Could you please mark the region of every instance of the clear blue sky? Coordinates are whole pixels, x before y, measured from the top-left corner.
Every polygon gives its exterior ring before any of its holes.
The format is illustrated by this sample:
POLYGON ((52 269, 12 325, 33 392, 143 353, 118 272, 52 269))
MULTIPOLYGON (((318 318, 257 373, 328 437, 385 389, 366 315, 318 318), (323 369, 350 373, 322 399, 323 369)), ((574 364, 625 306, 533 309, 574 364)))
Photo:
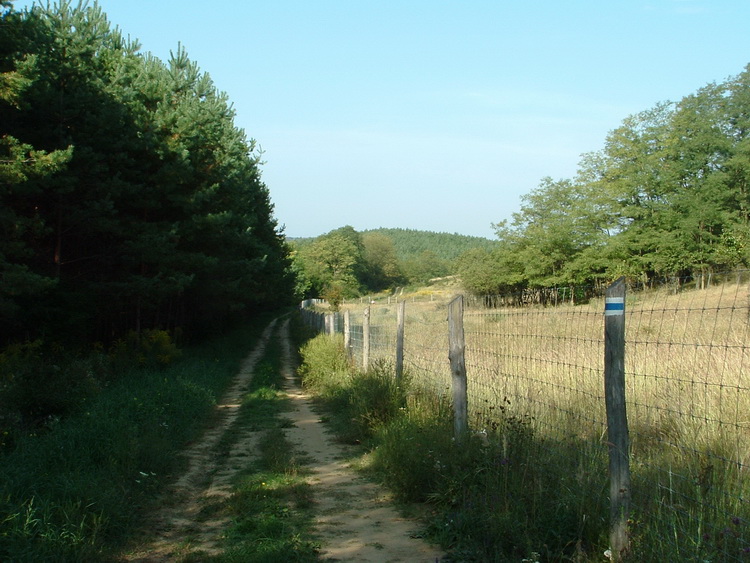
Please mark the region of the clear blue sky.
MULTIPOLYGON (((265 150, 262 172, 274 203, 276 217, 288 236, 315 236, 348 224, 359 230, 381 227, 399 227, 494 237, 492 225, 519 210, 520 196, 536 188, 543 177, 573 178, 581 154, 601 149, 607 133, 618 126, 624 118, 666 100, 675 101, 705 85, 739 74, 750 61, 750 0, 301 0, 100 0, 111 22, 164 61, 181 42, 190 56, 231 99, 237 112, 236 123, 265 150)), ((32 1, 15 1, 16 9, 30 5, 32 1)))

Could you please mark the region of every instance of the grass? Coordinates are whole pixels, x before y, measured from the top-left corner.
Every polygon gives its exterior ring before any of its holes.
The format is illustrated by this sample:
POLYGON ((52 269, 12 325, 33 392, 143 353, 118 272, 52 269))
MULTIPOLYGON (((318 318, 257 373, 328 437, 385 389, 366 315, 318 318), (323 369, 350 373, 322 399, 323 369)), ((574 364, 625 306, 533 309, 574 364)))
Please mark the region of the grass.
MULTIPOLYGON (((581 305, 491 309, 468 307, 465 319, 471 424, 479 436, 458 448, 451 440, 450 412, 444 404, 450 382, 447 366, 447 332, 445 304, 407 301, 406 364, 412 379, 405 406, 398 416, 380 422, 361 439, 367 442, 369 467, 404 500, 427 502, 431 534, 460 561, 601 561, 607 548, 609 515, 606 430, 603 395, 603 303, 596 299, 581 305)), ((750 475, 748 469, 750 396, 747 383, 749 323, 746 285, 730 282, 699 290, 666 288, 628 296, 626 366, 632 478, 631 559, 635 561, 750 561, 750 475)), ((328 368, 323 353, 315 352, 309 359, 313 382, 327 372, 332 380, 321 384, 335 411, 346 412, 335 400, 346 400, 361 375, 339 368, 341 351, 332 350, 328 368)), ((394 357, 395 306, 371 307, 371 318, 377 327, 374 357, 394 357)), ((322 336, 318 347, 337 346, 337 341, 322 336)), ((342 423, 350 430, 351 412, 342 423)))
MULTIPOLYGON (((45 417, 41 422, 27 422, 12 429, 13 439, 7 440, 0 454, 0 561, 84 561, 109 560, 140 523, 140 515, 153 507, 157 494, 180 469, 181 461, 175 454, 199 434, 210 417, 213 405, 237 371, 240 362, 263 326, 240 330, 194 349, 185 350, 180 359, 165 367, 122 368, 118 371, 105 374, 94 372, 86 375, 100 387, 62 415, 45 417)), ((6 414, 5 423, 13 415, 6 414)))

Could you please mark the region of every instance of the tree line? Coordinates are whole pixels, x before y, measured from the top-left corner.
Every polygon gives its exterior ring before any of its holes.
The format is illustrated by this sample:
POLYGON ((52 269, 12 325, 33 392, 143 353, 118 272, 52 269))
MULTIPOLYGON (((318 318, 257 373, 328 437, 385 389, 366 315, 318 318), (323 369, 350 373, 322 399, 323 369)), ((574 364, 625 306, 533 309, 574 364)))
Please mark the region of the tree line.
POLYGON ((622 124, 607 135, 603 149, 582 156, 575 178, 555 180, 545 177, 537 188, 522 198, 521 209, 508 220, 494 225, 500 243, 493 249, 474 248, 460 259, 459 272, 468 290, 478 294, 516 292, 531 288, 597 284, 623 276, 640 283, 671 277, 689 278, 750 265, 750 64, 742 73, 723 82, 710 84, 676 102, 665 102, 623 120, 622 124))
POLYGON ((98 5, 58 3, 19 12, 6 0, 0 4, 0 289, 0 340, 50 338, 79 342, 110 341, 130 331, 154 328, 211 331, 249 313, 290 300, 294 284, 287 244, 275 220, 268 190, 260 176, 260 150, 234 123, 234 112, 228 99, 179 45, 167 63, 140 51, 140 46, 111 25, 98 5))

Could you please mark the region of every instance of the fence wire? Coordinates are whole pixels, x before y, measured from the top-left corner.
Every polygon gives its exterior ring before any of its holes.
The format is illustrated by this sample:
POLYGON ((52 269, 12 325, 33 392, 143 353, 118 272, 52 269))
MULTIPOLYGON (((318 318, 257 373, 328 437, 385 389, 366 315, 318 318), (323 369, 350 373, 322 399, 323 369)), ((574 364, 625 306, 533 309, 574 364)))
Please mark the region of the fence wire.
MULTIPOLYGON (((672 279, 658 285, 629 287, 625 310, 625 371, 632 482, 632 520, 635 531, 646 522, 654 541, 662 542, 689 559, 696 554, 708 554, 721 561, 747 561, 750 556, 750 398, 749 387, 750 275, 744 271, 689 280, 672 279)), ((467 299, 464 320, 470 420, 473 431, 481 431, 508 412, 532 424, 545 441, 591 457, 581 470, 600 474, 602 490, 606 488, 607 431, 604 392, 604 289, 567 288, 519 295, 467 299)), ((404 340, 404 367, 415 383, 442 393, 449 392, 451 378, 448 351, 447 302, 409 300, 406 305, 404 340)), ((396 302, 349 305, 351 328, 351 354, 362 365, 364 307, 370 307, 370 361, 393 361, 396 353, 396 302)))

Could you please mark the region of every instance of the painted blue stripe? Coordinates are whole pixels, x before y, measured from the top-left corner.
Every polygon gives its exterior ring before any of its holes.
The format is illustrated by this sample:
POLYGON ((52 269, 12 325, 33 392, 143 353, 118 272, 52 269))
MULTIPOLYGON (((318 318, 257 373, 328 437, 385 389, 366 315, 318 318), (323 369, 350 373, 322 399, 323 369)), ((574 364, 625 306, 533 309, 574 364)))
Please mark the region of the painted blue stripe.
POLYGON ((609 302, 605 303, 605 309, 606 311, 613 310, 624 310, 624 303, 620 302, 619 303, 615 302, 609 302))

